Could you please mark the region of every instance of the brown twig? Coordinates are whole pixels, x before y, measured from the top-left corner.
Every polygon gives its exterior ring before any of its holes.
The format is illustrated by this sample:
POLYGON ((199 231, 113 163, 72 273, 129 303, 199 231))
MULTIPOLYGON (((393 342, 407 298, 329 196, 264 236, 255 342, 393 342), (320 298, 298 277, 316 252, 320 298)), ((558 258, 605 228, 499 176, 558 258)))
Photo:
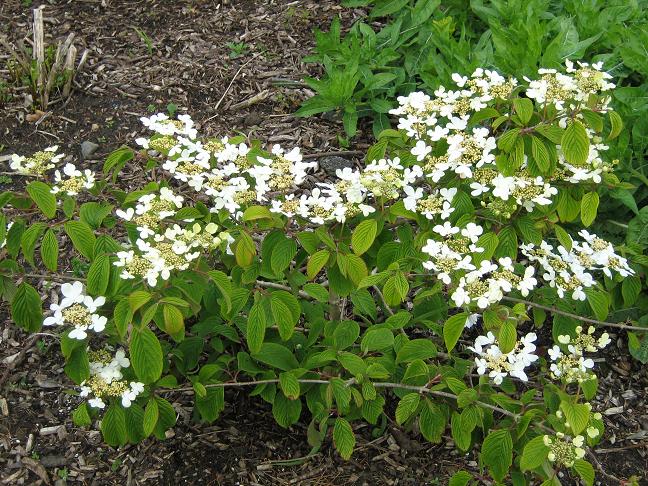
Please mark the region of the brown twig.
MULTIPOLYGON (((262 53, 258 53, 253 56, 247 61, 241 65, 232 78, 229 84, 219 100, 215 106, 214 111, 217 111, 228 92, 242 70, 246 66, 250 63, 257 57, 262 53)), ((207 119, 206 121, 210 121, 212 119, 217 117, 219 113, 207 119)))
MULTIPOLYGON (((436 390, 432 390, 424 386, 417 386, 397 383, 385 382, 376 382, 372 385, 377 388, 402 389, 435 396, 457 400, 458 396, 451 393, 436 390)), ((279 379, 268 379, 264 380, 259 380, 244 382, 229 382, 209 384, 204 385, 206 388, 211 387, 217 388, 222 387, 237 387, 254 386, 262 384, 275 384, 279 383, 279 379)), ((494 405, 479 401, 473 402, 480 406, 494 411, 517 420, 519 419, 520 415, 509 411, 494 405)), ((330 380, 316 379, 298 379, 298 383, 309 384, 329 384, 330 380)), ((192 387, 186 387, 188 388, 171 389, 164 393, 193 391, 192 387)), ((349 379, 345 384, 349 386, 355 383, 355 379, 349 379)))
POLYGON ((505 300, 511 302, 520 303, 556 314, 575 319, 584 322, 605 327, 610 327, 628 330, 644 332, 648 332, 648 328, 644 328, 625 324, 608 322, 580 316, 579 315, 563 311, 554 307, 547 306, 530 301, 507 296, 504 296, 502 300, 505 300))

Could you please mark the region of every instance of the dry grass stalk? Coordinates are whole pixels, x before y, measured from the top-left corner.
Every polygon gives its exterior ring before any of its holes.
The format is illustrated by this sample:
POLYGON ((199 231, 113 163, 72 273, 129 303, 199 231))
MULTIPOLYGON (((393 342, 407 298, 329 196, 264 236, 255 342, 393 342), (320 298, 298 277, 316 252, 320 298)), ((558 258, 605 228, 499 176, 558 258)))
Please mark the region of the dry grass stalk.
POLYGON ((73 44, 75 37, 74 33, 69 34, 64 42, 59 42, 53 60, 46 56, 47 48, 45 40, 43 6, 33 10, 33 42, 31 53, 21 40, 14 45, 9 42, 5 36, 0 35, 0 45, 20 67, 20 71, 29 79, 32 96, 38 102, 40 110, 46 110, 50 102, 50 96, 55 88, 60 88, 63 99, 68 99, 71 94, 75 74, 84 66, 88 56, 88 49, 84 51, 78 64, 75 66, 78 50, 73 44))

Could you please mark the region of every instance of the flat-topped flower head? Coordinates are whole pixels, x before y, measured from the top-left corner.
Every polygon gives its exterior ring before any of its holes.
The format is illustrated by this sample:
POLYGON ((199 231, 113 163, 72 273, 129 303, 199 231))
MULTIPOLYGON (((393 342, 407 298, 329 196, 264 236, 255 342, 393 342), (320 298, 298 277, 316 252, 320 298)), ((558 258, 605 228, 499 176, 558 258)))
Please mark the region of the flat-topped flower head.
POLYGON ((94 299, 92 297, 85 294, 83 283, 77 281, 73 283, 66 283, 61 286, 61 298, 58 304, 51 304, 50 309, 54 314, 45 318, 43 324, 47 326, 54 325, 60 326, 68 325, 73 327, 69 334, 69 338, 83 340, 88 336, 87 331, 91 330, 98 333, 103 331, 107 323, 107 317, 97 314, 97 310, 105 304, 105 297, 101 296, 94 299))
POLYGON ((478 374, 483 375, 487 374, 493 381, 496 385, 500 385, 506 376, 511 376, 519 379, 523 381, 528 381, 525 369, 540 358, 533 352, 536 350, 535 342, 537 338, 536 333, 529 333, 517 341, 513 349, 506 353, 502 351, 494 334, 489 331, 486 336, 479 336, 476 338, 473 346, 468 348, 478 355, 475 359, 478 374))
POLYGON ((9 165, 12 170, 25 175, 33 175, 42 176, 48 171, 56 166, 56 164, 64 158, 65 154, 57 154, 58 146, 50 146, 41 151, 35 153, 28 157, 21 156, 16 154, 12 155, 10 164, 9 165))
POLYGON ((85 169, 83 172, 77 169, 74 164, 69 163, 64 166, 63 174, 58 170, 55 171, 55 176, 54 178, 55 184, 50 191, 55 194, 59 193, 73 196, 78 194, 85 189, 91 189, 95 184, 95 174, 89 169, 85 169))

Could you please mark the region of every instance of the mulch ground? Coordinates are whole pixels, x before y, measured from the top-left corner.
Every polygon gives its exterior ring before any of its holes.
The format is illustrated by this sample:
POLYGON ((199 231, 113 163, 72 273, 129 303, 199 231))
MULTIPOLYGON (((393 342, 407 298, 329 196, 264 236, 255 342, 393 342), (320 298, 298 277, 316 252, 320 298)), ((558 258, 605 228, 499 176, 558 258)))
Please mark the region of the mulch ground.
MULTIPOLYGON (((68 100, 55 100, 49 109, 35 117, 25 102, 26 90, 12 90, 13 98, 0 107, 0 169, 6 172, 9 153, 27 154, 55 143, 78 160, 82 141, 96 143, 99 149, 83 165, 97 168, 106 154, 122 144, 131 143, 141 132, 139 117, 165 109, 169 102, 193 116, 202 133, 211 136, 242 133, 273 143, 302 147, 306 153, 339 150, 340 122, 329 118, 297 119, 291 114, 311 93, 300 84, 305 75, 318 75, 316 67, 300 62, 313 46, 313 29, 326 27, 337 14, 348 27, 363 11, 341 8, 335 1, 97 0, 44 1, 47 40, 59 40, 74 31, 79 52, 88 49, 88 62, 76 78, 73 96, 68 100)), ((267 404, 237 392, 227 392, 225 411, 212 427, 194 422, 190 411, 191 396, 178 393, 168 395, 179 415, 178 424, 164 441, 151 440, 116 450, 102 444, 99 431, 76 428, 68 417, 80 400, 68 391, 57 341, 52 335, 27 336, 9 321, 7 303, 0 303, 0 484, 62 484, 66 481, 97 485, 125 484, 306 485, 402 485, 442 484, 459 468, 479 473, 476 454, 458 455, 449 440, 441 445, 427 445, 415 431, 400 430, 388 421, 382 429, 358 424, 358 448, 351 461, 341 461, 328 442, 310 459, 304 422, 285 431, 275 424, 267 404)), ((597 456, 604 469, 617 477, 644 476, 648 466, 648 372, 629 359, 622 335, 599 364, 600 390, 594 404, 604 415, 607 427, 605 440, 598 446, 597 456)), ((13 41, 30 35, 31 9, 42 2, 0 1, 0 32, 13 41)), ((351 149, 367 147, 369 130, 361 131, 351 149)), ((0 80, 7 77, 5 53, 0 53, 0 80)), ((0 178, 0 190, 15 186, 15 180, 0 178)), ((32 282, 45 292, 42 279, 32 282)), ((576 479, 564 478, 564 484, 576 484, 576 479)), ((600 476, 602 484, 616 484, 600 476)))

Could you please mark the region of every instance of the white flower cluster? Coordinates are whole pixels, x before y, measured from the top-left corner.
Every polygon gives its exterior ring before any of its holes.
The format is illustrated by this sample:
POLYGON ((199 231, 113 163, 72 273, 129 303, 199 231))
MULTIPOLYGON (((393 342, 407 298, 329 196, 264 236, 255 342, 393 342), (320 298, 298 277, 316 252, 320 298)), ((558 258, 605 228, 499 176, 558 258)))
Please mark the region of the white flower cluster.
POLYGON ((65 154, 57 154, 58 146, 50 146, 43 150, 35 153, 29 157, 22 156, 15 154, 12 155, 10 164, 10 168, 20 174, 27 175, 43 175, 49 170, 55 167, 56 163, 57 163, 64 158, 65 154))
POLYGON ((580 434, 572 438, 561 432, 557 432, 555 436, 544 435, 544 443, 549 449, 548 457, 549 461, 558 464, 559 466, 572 467, 577 459, 582 459, 585 455, 586 451, 583 447, 585 439, 580 434))
POLYGON ((543 241, 540 246, 529 244, 520 247, 522 253, 532 262, 538 262, 544 271, 543 278, 550 286, 555 288, 560 298, 569 293, 573 299, 583 301, 587 298, 584 289, 594 286, 596 282, 590 271, 602 271, 607 277, 612 277, 612 269, 624 278, 635 273, 629 266, 627 260, 616 253, 612 244, 582 229, 579 234, 585 241, 574 241, 570 252, 560 245, 554 250, 553 246, 543 241))
POLYGON ((76 168, 75 164, 67 163, 63 169, 63 176, 59 170, 55 170, 55 184, 50 191, 55 194, 58 193, 66 194, 72 196, 79 194, 80 191, 84 189, 90 189, 94 187, 95 181, 94 173, 90 170, 86 169, 82 172, 76 168))
POLYGON ((124 279, 144 278, 151 287, 157 285, 159 279, 168 280, 172 271, 186 269, 205 251, 209 252, 219 247, 224 239, 229 242, 227 233, 217 234, 218 226, 212 222, 203 227, 197 223, 184 228, 177 224, 165 225, 163 220, 172 216, 182 207, 183 198, 174 194, 169 188, 163 187, 158 194, 148 194, 139 198, 136 207, 116 211, 117 216, 135 225, 139 236, 134 247, 117 253, 118 260, 114 262, 115 266, 123 268, 120 277, 124 279))
MULTIPOLYGON (((611 90, 616 86, 608 80, 613 77, 602 70, 603 66, 602 62, 592 64, 577 62, 579 68, 575 68, 572 61, 566 59, 566 70, 567 74, 563 74, 554 69, 539 69, 538 73, 542 77, 538 80, 523 79, 530 83, 525 93, 528 97, 542 104, 551 104, 559 111, 564 110, 566 104, 578 102, 583 103, 587 102, 591 95, 611 90)), ((607 103, 610 99, 605 99, 605 105, 597 107, 603 111, 607 109, 607 103)))
POLYGON ((107 350, 94 351, 89 353, 90 367, 90 379, 81 383, 80 397, 94 396, 87 401, 91 407, 103 409, 106 405, 104 400, 108 398, 120 398, 122 406, 128 408, 132 403, 144 390, 144 384, 139 382, 129 382, 123 379, 122 369, 130 367, 130 361, 126 356, 125 351, 119 348, 113 357, 107 350))
POLYGON ((552 362, 550 368, 553 379, 559 379, 567 383, 580 383, 594 378, 596 376, 592 372, 595 363, 592 359, 583 357, 585 352, 595 352, 606 347, 611 341, 607 332, 602 333, 598 339, 593 336, 595 329, 592 325, 588 328, 587 333, 583 333, 583 328, 579 325, 576 329, 576 336, 574 339, 568 335, 562 335, 558 337, 559 343, 568 348, 565 354, 559 345, 554 345, 548 352, 552 362))
POLYGON ((91 330, 98 333, 104 330, 107 322, 107 318, 96 313, 99 307, 101 307, 106 301, 105 297, 101 296, 95 299, 85 294, 83 284, 78 281, 71 283, 65 283, 61 285, 61 291, 62 297, 59 303, 50 305, 50 310, 54 311, 53 315, 45 318, 43 324, 47 326, 54 325, 70 325, 75 326, 69 334, 69 338, 82 340, 87 337, 87 331, 91 330))
POLYGON ((521 245, 521 251, 529 260, 525 263, 514 263, 510 257, 499 258, 496 262, 482 259, 477 265, 475 258, 485 250, 478 244, 480 236, 484 233, 483 227, 471 222, 460 228, 447 221, 442 225, 433 226, 433 232, 439 235, 439 240, 429 238, 422 250, 431 258, 422 264, 427 270, 432 270, 443 283, 453 288, 452 299, 458 308, 475 304, 482 310, 498 302, 508 293, 516 290, 526 297, 538 284, 535 265, 539 265, 543 271, 542 278, 554 288, 562 299, 567 292, 574 300, 586 300, 584 289, 595 285, 596 281, 590 272, 601 271, 610 278, 613 270, 624 277, 634 273, 626 259, 616 254, 612 244, 584 230, 578 233, 585 241, 574 241, 570 251, 559 245, 555 252, 553 246, 544 241, 538 246, 531 244, 521 245))
POLYGON ((493 379, 493 382, 498 385, 502 383, 504 378, 508 375, 515 377, 523 381, 529 381, 524 369, 539 359, 534 353, 536 347, 534 343, 537 338, 536 333, 529 333, 517 341, 513 349, 507 353, 503 353, 496 338, 492 332, 488 332, 486 336, 480 336, 476 338, 474 346, 467 348, 473 351, 478 355, 475 359, 478 374, 483 375, 488 372, 488 376, 493 379))
MULTIPOLYGON (((55 168, 57 163, 61 161, 65 156, 65 154, 57 154, 58 146, 51 146, 28 157, 13 154, 11 158, 10 168, 22 175, 41 176, 45 176, 48 171, 55 168)), ((75 165, 71 163, 67 163, 63 168, 63 173, 58 169, 55 170, 54 177, 54 184, 50 192, 57 194, 66 194, 70 196, 78 195, 82 189, 91 189, 95 184, 95 174, 90 170, 86 168, 83 172, 77 169, 75 165)))
MULTIPOLYGON (((517 80, 504 78, 496 72, 478 69, 469 78, 454 74, 453 78, 458 89, 449 91, 442 87, 435 91, 433 97, 421 92, 414 92, 407 96, 398 98, 400 106, 389 112, 400 117, 398 127, 415 140, 411 152, 420 164, 431 187, 444 179, 458 177, 468 182, 473 197, 482 197, 482 205, 498 216, 509 217, 521 206, 530 212, 537 206, 548 206, 559 191, 551 184, 565 181, 576 184, 586 181, 601 182, 601 173, 611 169, 600 157, 600 152, 608 149, 591 129, 586 130, 592 142, 587 161, 577 167, 566 162, 562 150, 558 150, 558 168, 550 178, 541 177, 530 165, 526 155, 516 173, 504 176, 498 169, 495 162, 496 142, 490 128, 478 126, 468 129, 469 118, 493 99, 508 99, 518 85, 517 80)), ((590 66, 582 63, 577 70, 568 62, 568 74, 561 74, 554 70, 540 70, 541 79, 536 81, 526 80, 530 83, 525 92, 528 97, 542 103, 548 100, 557 104, 556 109, 576 112, 576 118, 583 118, 579 108, 584 108, 590 94, 599 93, 611 89, 613 85, 607 82, 610 76, 600 70, 601 64, 590 66)), ((557 115, 560 126, 566 127, 568 112, 557 115)), ((605 99, 597 111, 607 111, 605 99)))
POLYGON ((135 208, 129 208, 125 210, 118 209, 115 214, 122 219, 134 223, 141 238, 145 239, 155 234, 159 227, 161 221, 174 215, 182 206, 184 199, 182 196, 175 194, 170 188, 162 187, 157 194, 147 194, 140 197, 135 208))
POLYGON ((439 241, 430 238, 421 250, 432 258, 422 264, 425 268, 434 271, 439 279, 447 285, 455 287, 451 297, 457 307, 475 304, 482 309, 500 301, 506 293, 516 290, 525 296, 537 285, 534 267, 528 266, 516 274, 516 266, 509 257, 500 258, 495 262, 483 260, 477 265, 474 259, 476 254, 482 253, 484 249, 477 244, 484 231, 481 226, 471 222, 462 228, 456 227, 447 221, 442 225, 437 225, 432 230, 444 239, 439 241))
POLYGON ((209 140, 205 143, 196 140, 197 133, 190 118, 186 115, 181 115, 178 120, 170 120, 163 113, 142 119, 143 124, 157 133, 150 138, 140 138, 135 141, 145 149, 157 152, 166 158, 162 167, 180 181, 185 182, 196 191, 210 197, 213 202, 212 211, 224 209, 236 217, 242 214, 241 209, 254 202, 260 203, 273 199, 278 195, 291 192, 304 182, 308 170, 317 166, 316 162, 304 162, 300 151, 297 147, 287 152, 280 145, 274 145, 268 156, 250 152, 250 147, 243 143, 232 143, 229 138, 209 140))

